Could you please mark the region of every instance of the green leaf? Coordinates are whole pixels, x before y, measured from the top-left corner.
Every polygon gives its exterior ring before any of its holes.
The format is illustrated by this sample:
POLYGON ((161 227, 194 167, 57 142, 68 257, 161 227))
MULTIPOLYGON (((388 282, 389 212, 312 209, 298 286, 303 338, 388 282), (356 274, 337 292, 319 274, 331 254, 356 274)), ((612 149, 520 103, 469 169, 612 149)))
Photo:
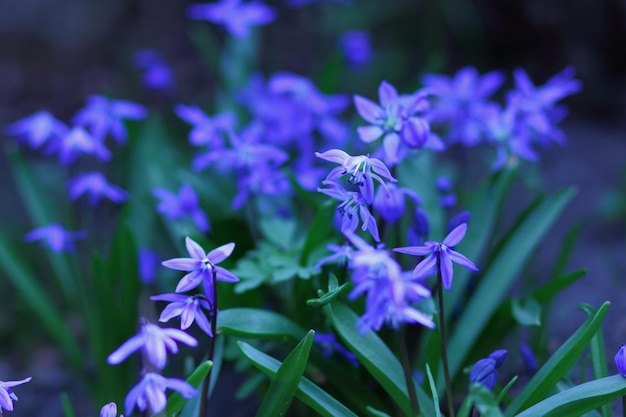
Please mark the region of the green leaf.
MULTIPOLYGON (((551 226, 559 217, 562 211, 575 193, 569 189, 541 200, 520 222, 503 244, 493 260, 487 267, 482 276, 479 284, 467 305, 449 340, 448 351, 454 353, 450 358, 449 367, 452 378, 459 372, 468 353, 490 319, 497 307, 505 297, 507 292, 531 255, 547 233, 551 226)), ((443 370, 440 365, 438 377, 438 382, 443 381, 443 370)), ((438 385, 439 390, 443 390, 443 382, 438 385)))
POLYGON ((479 383, 472 383, 470 386, 470 395, 472 398, 474 405, 483 417, 501 417, 503 416, 493 392, 483 385, 479 383))
POLYGON ((66 392, 61 392, 60 396, 65 417, 75 417, 75 414, 73 408, 69 399, 69 397, 66 392))
MULTIPOLYGON (((195 388, 199 389, 211 369, 212 365, 212 361, 205 361, 200 363, 193 373, 188 377, 186 381, 195 388)), ((184 407, 188 400, 184 398, 178 393, 173 393, 168 399, 165 412, 167 417, 175 417, 184 407)), ((198 395, 202 395, 200 392, 198 395)))
POLYGON ((273 417, 286 415, 290 405, 295 395, 307 364, 310 351, 313 343, 315 332, 311 329, 307 334, 287 357, 278 369, 272 380, 271 384, 262 401, 256 414, 256 417, 273 417))
MULTIPOLYGON (((297 386, 296 397, 306 404, 323 417, 356 417, 356 415, 338 401, 308 379, 303 376, 297 386)), ((238 342, 238 345, 243 354, 259 369, 264 373, 272 377, 276 374, 282 363, 244 342, 238 342)))
POLYGON ((439 399, 437 393, 436 386, 433 378, 432 373, 428 364, 426 364, 426 371, 428 379, 429 384, 433 398, 432 400, 434 404, 435 412, 435 416, 438 417, 442 417, 442 416, 439 405, 439 399))
POLYGON ((328 293, 324 293, 320 290, 317 291, 321 294, 319 298, 309 299, 306 302, 307 305, 315 307, 322 307, 334 300, 337 297, 348 290, 352 285, 349 283, 345 283, 338 287, 338 280, 334 274, 330 274, 329 279, 328 293))
POLYGON ((586 347, 594 336, 599 330, 610 304, 609 302, 605 302, 595 313, 595 314, 587 319, 583 324, 551 357, 537 372, 524 388, 512 402, 506 410, 505 415, 511 417, 523 410, 544 399, 562 377, 580 357, 586 347))
POLYGON ((369 415, 373 417, 391 417, 388 413, 378 410, 370 406, 367 406, 366 410, 368 414, 369 415))
POLYGON ((372 330, 362 335, 355 329, 359 317, 346 305, 336 301, 326 306, 326 310, 334 328, 346 345, 357 357, 359 361, 381 385, 399 407, 403 410, 405 414, 410 415, 411 409, 405 380, 401 365, 396 357, 379 337, 372 330))
MULTIPOLYGON (((591 340, 590 345, 590 354, 592 363, 592 367, 595 379, 600 379, 608 376, 607 361, 602 332, 598 331, 591 340)), ((612 417, 611 403, 607 403, 601 407, 602 417, 612 417)), ((583 304, 579 307, 590 317, 597 311, 591 306, 587 304, 583 304)))
POLYGON ((522 300, 513 299, 511 305, 512 315, 520 326, 541 326, 541 306, 533 297, 528 297, 522 300))
POLYGON ((257 338, 279 338, 290 337, 296 339, 301 339, 307 332, 300 326, 285 316, 266 310, 250 308, 234 308, 225 310, 219 312, 217 323, 217 331, 231 335, 240 337, 257 338))
POLYGON ((294 219, 287 219, 275 217, 264 217, 259 222, 259 227, 264 238, 280 249, 287 250, 293 249, 293 245, 296 234, 297 224, 294 219))
POLYGON ((516 417, 534 417, 538 416, 547 417, 577 417, 586 412, 609 405, 614 400, 626 395, 626 380, 620 375, 614 375, 582 384, 566 390, 555 395, 545 399, 522 412, 516 415, 516 417))

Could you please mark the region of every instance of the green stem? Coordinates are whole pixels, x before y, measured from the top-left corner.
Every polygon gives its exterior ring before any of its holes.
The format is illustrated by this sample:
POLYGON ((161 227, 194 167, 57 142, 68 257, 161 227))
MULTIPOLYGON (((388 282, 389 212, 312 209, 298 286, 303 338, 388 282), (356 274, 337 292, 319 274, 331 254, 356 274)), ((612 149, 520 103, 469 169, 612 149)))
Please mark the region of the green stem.
MULTIPOLYGON (((217 303, 218 299, 217 292, 217 270, 213 267, 212 274, 213 300, 208 300, 211 306, 210 317, 212 338, 211 336, 207 354, 208 360, 212 361, 213 359, 215 348, 217 314, 217 303)), ((201 401, 198 417, 206 417, 208 401, 211 372, 211 368, 203 381, 201 401)))
POLYGON ((441 272, 440 257, 439 251, 437 254, 437 259, 438 291, 439 325, 439 329, 441 344, 441 352, 445 383, 446 385, 446 393, 448 406, 448 410, 450 417, 454 417, 455 416, 450 376, 447 353, 447 348, 445 326, 445 321, 443 293, 443 284, 441 272))
POLYGON ((410 361, 407 349, 406 334, 405 326, 403 325, 396 333, 398 341, 399 356, 401 361, 408 392, 413 416, 418 417, 420 413, 419 403, 416 395, 416 391, 414 381, 412 374, 410 361))

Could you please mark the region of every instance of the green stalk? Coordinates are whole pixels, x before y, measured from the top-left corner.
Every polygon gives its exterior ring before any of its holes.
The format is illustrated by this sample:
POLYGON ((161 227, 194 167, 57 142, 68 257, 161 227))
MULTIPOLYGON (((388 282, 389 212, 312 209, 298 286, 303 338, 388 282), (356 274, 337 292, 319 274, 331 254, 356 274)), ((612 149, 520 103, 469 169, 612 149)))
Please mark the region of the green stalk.
MULTIPOLYGON (((218 300, 217 289, 217 271, 213 266, 212 272, 213 300, 209 300, 211 307, 210 317, 212 338, 211 336, 207 354, 209 361, 213 361, 213 359, 215 348, 216 328, 217 316, 217 304, 218 300)), ((207 412, 209 390, 211 371, 213 367, 210 368, 203 382, 202 388, 201 401, 198 417, 205 417, 207 412)))
POLYGON ((399 356, 401 361, 410 401, 412 413, 414 417, 418 417, 420 413, 420 409, 415 387, 414 380, 412 376, 410 360, 407 349, 406 334, 406 327, 403 325, 396 333, 398 341, 399 356))
POLYGON ((452 389, 448 362, 446 342, 445 322, 443 292, 443 284, 441 272, 440 257, 440 252, 437 252, 437 273, 438 281, 437 285, 439 315, 439 329, 441 345, 441 354, 444 373, 444 377, 446 386, 446 393, 448 406, 448 410, 450 417, 454 417, 455 415, 452 394, 452 389))

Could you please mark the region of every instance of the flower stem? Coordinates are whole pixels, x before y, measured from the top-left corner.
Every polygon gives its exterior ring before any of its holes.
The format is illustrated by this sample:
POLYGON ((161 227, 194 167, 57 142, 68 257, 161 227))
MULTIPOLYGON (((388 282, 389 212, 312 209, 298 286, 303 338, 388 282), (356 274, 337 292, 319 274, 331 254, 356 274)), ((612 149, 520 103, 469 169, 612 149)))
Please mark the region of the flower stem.
POLYGON ((439 324, 439 329, 441 345, 441 352, 445 383, 446 385, 446 392, 448 407, 448 413, 450 417, 454 417, 455 415, 452 394, 452 389, 450 377, 447 353, 447 348, 445 326, 445 319, 443 293, 443 284, 440 261, 440 255, 438 251, 437 257, 438 293, 439 324))
MULTIPOLYGON (((212 274, 212 282, 211 284, 213 288, 212 294, 213 296, 213 300, 209 300, 211 307, 210 316, 211 330, 212 336, 210 339, 207 354, 208 360, 212 361, 214 356, 216 332, 217 312, 218 314, 217 303, 218 299, 217 290, 217 270, 213 267, 212 274)), ((210 380, 212 367, 211 367, 203 382, 201 396, 201 400, 198 417, 205 417, 207 413, 207 409, 208 401, 210 380)))
POLYGON ((399 356, 401 361, 408 392, 412 411, 414 417, 418 417, 420 413, 419 403, 416 395, 416 391, 412 374, 410 361, 407 349, 405 326, 402 326, 396 333, 398 341, 399 356))

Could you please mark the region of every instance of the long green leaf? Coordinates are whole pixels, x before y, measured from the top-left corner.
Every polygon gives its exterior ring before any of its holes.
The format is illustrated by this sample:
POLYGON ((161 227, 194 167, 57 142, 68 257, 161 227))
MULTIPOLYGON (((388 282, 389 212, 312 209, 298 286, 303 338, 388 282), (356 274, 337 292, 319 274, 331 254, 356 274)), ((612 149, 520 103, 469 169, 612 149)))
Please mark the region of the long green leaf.
POLYGON ((587 319, 583 324, 551 357, 537 372, 524 388, 512 402, 506 410, 505 416, 510 417, 523 410, 544 399, 562 377, 580 357, 582 353, 594 336, 599 330, 610 304, 609 302, 605 302, 595 313, 595 314, 587 319))
MULTIPOLYGON (((462 367, 468 353, 498 306, 504 298, 508 290, 534 251, 574 194, 572 190, 568 189, 546 199, 540 202, 521 222, 504 244, 484 273, 476 290, 464 311, 452 334, 447 348, 449 352, 453 352, 449 361, 450 373, 454 377, 462 367)), ((439 384, 438 389, 443 390, 443 372, 440 366, 438 380, 439 384)))
POLYGON ((577 417, 587 412, 598 408, 602 408, 614 400, 626 395, 626 381, 621 375, 614 375, 582 384, 561 392, 538 403, 515 416, 518 417, 534 417, 538 416, 547 417, 577 417))
MULTIPOLYGON (((207 375, 211 369, 212 365, 212 361, 205 361, 200 363, 193 373, 188 377, 186 381, 195 388, 199 388, 207 375)), ((168 399, 165 412, 167 417, 175 417, 184 407, 188 400, 184 398, 178 393, 173 393, 168 399)))
POLYGON ((296 393, 306 367, 309 355, 313 343, 315 331, 310 330, 279 367, 273 378, 269 388, 261 403, 255 417, 278 417, 286 415, 290 405, 296 393))
MULTIPOLYGON (((600 379, 608 376, 607 362, 602 332, 598 331, 591 340, 590 345, 590 351, 593 371, 595 379, 600 379)), ((611 403, 607 403, 601 407, 602 417, 612 417, 611 403)), ((594 315, 596 311, 591 305, 584 304, 579 307, 590 317, 594 315)))
MULTIPOLYGON (((325 417, 357 417, 354 413, 338 401, 308 379, 304 377, 299 381, 296 397, 302 401, 322 416, 325 417)), ((252 361, 253 364, 264 373, 272 377, 276 374, 281 364, 281 362, 267 355, 244 342, 238 342, 238 346, 245 356, 252 361)))
POLYGON ((307 333, 303 328, 283 315, 266 310, 250 308, 234 308, 221 311, 218 316, 217 327, 217 331, 231 335, 240 337, 257 338, 281 338, 288 337, 296 339, 300 339, 307 333))
POLYGON ((362 335, 356 329, 358 317, 351 309, 344 304, 336 301, 325 307, 334 328, 346 345, 357 357, 359 361, 381 385, 396 403, 408 416, 411 412, 411 408, 401 363, 374 331, 370 331, 362 335))

